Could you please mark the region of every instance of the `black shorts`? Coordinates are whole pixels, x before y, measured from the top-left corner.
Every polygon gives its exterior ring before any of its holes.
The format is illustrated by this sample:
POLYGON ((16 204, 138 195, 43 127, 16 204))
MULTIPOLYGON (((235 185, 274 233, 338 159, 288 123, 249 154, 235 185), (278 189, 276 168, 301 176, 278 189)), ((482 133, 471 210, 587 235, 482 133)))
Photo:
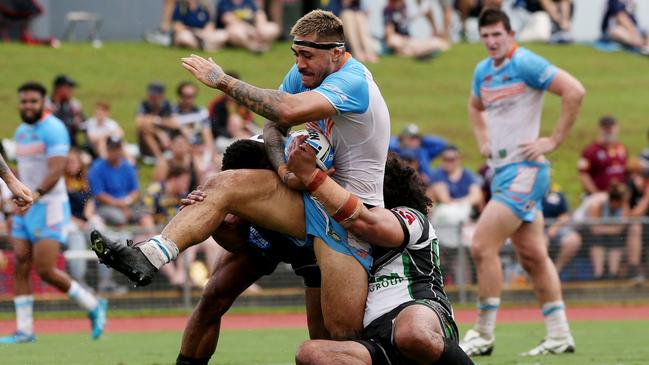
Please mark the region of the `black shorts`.
POLYGON ((459 333, 452 315, 439 303, 433 300, 425 299, 420 299, 407 302, 400 305, 391 311, 376 319, 367 327, 363 331, 362 339, 356 341, 367 348, 371 355, 373 365, 381 365, 402 364, 407 365, 415 363, 403 357, 393 342, 394 321, 400 312, 407 307, 414 305, 424 305, 432 309, 436 314, 444 331, 444 337, 457 343, 459 340, 459 333))
POLYGON ((310 288, 320 288, 321 275, 313 249, 311 247, 299 246, 284 235, 279 233, 266 230, 256 227, 251 227, 247 246, 246 250, 255 256, 265 276, 273 273, 280 262, 287 263, 291 265, 296 275, 302 277, 305 287, 310 288))

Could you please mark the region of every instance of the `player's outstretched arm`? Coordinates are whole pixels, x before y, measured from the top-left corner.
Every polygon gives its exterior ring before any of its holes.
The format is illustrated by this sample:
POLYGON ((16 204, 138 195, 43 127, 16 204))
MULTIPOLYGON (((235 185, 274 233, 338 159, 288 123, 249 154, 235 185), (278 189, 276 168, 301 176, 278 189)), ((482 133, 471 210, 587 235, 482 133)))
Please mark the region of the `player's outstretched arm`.
POLYGON ((326 118, 337 114, 333 105, 320 93, 313 91, 309 91, 296 94, 290 94, 282 91, 271 89, 263 89, 249 84, 225 74, 221 67, 216 64, 211 58, 206 59, 193 54, 189 57, 182 58, 182 66, 190 72, 200 81, 210 87, 218 89, 229 95, 256 113, 284 127, 302 124, 306 122, 326 118))
POLYGON ((13 196, 13 200, 16 205, 21 208, 25 209, 29 207, 33 202, 32 194, 31 190, 27 187, 15 176, 2 157, 0 155, 0 177, 7 185, 13 196))
POLYGON ((392 212, 383 208, 367 209, 359 199, 339 185, 324 172, 316 167, 315 160, 315 152, 309 147, 302 143, 306 137, 298 137, 293 142, 299 145, 289 152, 288 168, 306 185, 312 196, 316 197, 323 205, 329 214, 346 229, 362 240, 378 246, 389 247, 398 247, 403 244, 404 234, 401 224, 392 212))

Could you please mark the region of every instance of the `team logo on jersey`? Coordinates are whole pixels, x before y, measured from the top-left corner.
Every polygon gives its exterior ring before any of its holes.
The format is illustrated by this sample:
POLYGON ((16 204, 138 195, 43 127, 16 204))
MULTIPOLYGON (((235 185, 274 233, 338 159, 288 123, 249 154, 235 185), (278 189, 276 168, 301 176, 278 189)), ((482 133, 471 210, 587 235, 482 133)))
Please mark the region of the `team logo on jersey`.
POLYGON ((373 292, 377 290, 397 285, 403 282, 404 278, 400 276, 396 273, 392 273, 389 275, 384 275, 376 277, 373 277, 370 279, 369 292, 373 292))

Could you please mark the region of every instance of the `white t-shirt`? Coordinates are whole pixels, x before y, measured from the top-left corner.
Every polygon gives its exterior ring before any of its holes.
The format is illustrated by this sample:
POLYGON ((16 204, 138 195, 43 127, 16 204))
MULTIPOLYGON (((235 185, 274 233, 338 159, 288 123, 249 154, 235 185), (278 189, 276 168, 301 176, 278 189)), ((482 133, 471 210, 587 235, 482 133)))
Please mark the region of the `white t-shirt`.
POLYGON ((119 124, 115 121, 107 117, 101 124, 94 116, 86 121, 87 134, 91 138, 96 138, 100 136, 119 136, 121 131, 119 124))

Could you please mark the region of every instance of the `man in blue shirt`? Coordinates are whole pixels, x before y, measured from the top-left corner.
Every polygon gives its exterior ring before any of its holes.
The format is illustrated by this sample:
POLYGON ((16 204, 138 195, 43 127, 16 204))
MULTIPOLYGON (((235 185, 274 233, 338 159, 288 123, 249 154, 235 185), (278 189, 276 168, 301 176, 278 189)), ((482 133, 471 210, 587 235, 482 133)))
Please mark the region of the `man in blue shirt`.
POLYGON ((137 222, 146 227, 152 227, 153 223, 151 217, 142 213, 138 203, 139 195, 139 185, 135 168, 124 158, 121 139, 117 137, 112 137, 107 140, 107 159, 97 159, 91 167, 88 175, 91 191, 97 203, 97 214, 105 220, 107 224, 119 226, 137 222))
POLYGON ((582 238, 570 224, 571 217, 567 201, 565 195, 558 185, 553 184, 550 191, 545 196, 543 202, 543 214, 544 218, 554 221, 545 230, 549 248, 552 252, 558 248, 558 252, 554 261, 559 274, 563 269, 577 253, 582 244, 582 238))
POLYGON ((420 134, 419 127, 415 124, 409 124, 403 130, 401 134, 397 137, 393 136, 390 140, 389 151, 395 153, 401 157, 414 157, 418 163, 420 176, 428 183, 431 183, 432 173, 430 167, 431 162, 444 151, 448 144, 443 138, 437 136, 427 135, 423 136, 420 134))

